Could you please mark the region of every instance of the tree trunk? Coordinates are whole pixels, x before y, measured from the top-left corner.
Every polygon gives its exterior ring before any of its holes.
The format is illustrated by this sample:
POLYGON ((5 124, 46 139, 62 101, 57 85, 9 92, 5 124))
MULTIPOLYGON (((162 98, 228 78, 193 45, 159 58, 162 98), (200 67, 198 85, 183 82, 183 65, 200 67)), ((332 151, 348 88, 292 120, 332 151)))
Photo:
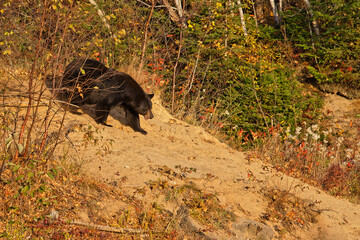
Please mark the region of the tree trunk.
POLYGON ((276 5, 275 0, 270 0, 270 2, 273 12, 275 22, 276 26, 279 26, 280 25, 280 21, 278 11, 276 5))
POLYGON ((178 14, 175 12, 167 0, 163 0, 164 4, 168 10, 170 15, 171 20, 175 21, 176 22, 180 25, 185 28, 187 27, 186 22, 184 16, 184 11, 182 7, 181 0, 175 0, 176 8, 178 12, 178 14))
POLYGON ((263 0, 255 0, 253 1, 254 5, 253 7, 255 12, 256 12, 257 20, 260 22, 258 23, 263 23, 265 21, 264 16, 264 4, 265 4, 263 0))
POLYGON ((279 12, 282 12, 283 8, 283 1, 281 0, 279 0, 279 12))
POLYGON ((116 35, 112 33, 111 28, 108 22, 105 17, 105 13, 101 10, 95 1, 96 0, 89 0, 90 4, 92 4, 97 10, 98 15, 104 24, 106 28, 110 31, 110 35, 114 38, 116 37, 116 35))
POLYGON ((244 34, 244 36, 247 36, 248 35, 247 32, 245 20, 243 10, 241 5, 242 5, 241 1, 239 0, 237 2, 237 3, 239 6, 239 10, 241 22, 242 27, 244 34))
POLYGON ((315 18, 314 18, 310 3, 310 1, 308 0, 304 0, 305 3, 307 7, 309 14, 310 15, 313 28, 316 35, 319 36, 320 34, 320 32, 319 27, 315 18))
POLYGON ((258 18, 256 9, 254 1, 251 2, 252 4, 254 15, 255 22, 256 26, 257 31, 258 29, 258 18))

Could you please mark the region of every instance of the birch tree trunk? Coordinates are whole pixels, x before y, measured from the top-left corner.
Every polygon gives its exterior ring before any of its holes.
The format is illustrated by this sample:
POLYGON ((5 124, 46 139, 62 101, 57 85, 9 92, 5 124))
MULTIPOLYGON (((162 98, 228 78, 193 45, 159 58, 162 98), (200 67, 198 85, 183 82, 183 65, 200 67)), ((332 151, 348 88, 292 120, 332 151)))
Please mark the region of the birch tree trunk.
POLYGON ((256 29, 258 29, 258 20, 257 13, 254 1, 251 2, 252 4, 254 15, 255 22, 256 26, 256 29))
POLYGON ((241 1, 239 0, 237 2, 237 3, 239 6, 239 10, 241 22, 242 27, 244 34, 244 36, 247 36, 248 35, 247 32, 245 20, 243 10, 241 5, 242 5, 241 1))
POLYGON ((280 25, 280 21, 278 11, 276 5, 275 0, 270 0, 270 2, 273 12, 275 23, 278 27, 280 25))
POLYGON ((175 0, 175 2, 178 12, 180 20, 181 19, 182 19, 184 14, 183 13, 183 9, 181 4, 181 0, 175 0))
POLYGON ((315 18, 314 18, 310 3, 310 1, 308 0, 304 0, 305 3, 308 10, 309 14, 310 15, 313 28, 316 35, 319 36, 320 34, 319 27, 315 18))
POLYGON ((108 22, 105 17, 105 13, 101 10, 95 1, 96 0, 89 0, 90 4, 92 4, 97 10, 98 15, 104 24, 106 28, 110 31, 110 35, 114 38, 116 38, 116 35, 112 33, 111 28, 108 22))
POLYGON ((184 11, 182 7, 181 0, 175 0, 175 3, 178 14, 176 13, 167 0, 163 0, 164 4, 168 10, 170 15, 171 20, 175 21, 176 22, 180 25, 185 28, 187 27, 184 16, 184 11))
POLYGON ((282 12, 283 8, 283 1, 281 0, 279 0, 279 12, 282 12))

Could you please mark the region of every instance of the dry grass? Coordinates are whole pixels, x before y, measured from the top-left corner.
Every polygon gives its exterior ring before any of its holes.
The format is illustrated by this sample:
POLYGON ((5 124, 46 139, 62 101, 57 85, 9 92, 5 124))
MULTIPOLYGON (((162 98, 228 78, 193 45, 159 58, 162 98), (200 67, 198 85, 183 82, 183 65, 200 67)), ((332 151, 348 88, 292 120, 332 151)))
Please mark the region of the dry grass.
POLYGON ((333 122, 333 118, 324 115, 324 118, 320 124, 314 124, 308 127, 305 122, 302 127, 297 127, 293 133, 289 128, 285 130, 280 128, 274 130, 269 138, 265 140, 264 144, 257 149, 258 156, 264 160, 270 162, 279 170, 289 175, 303 180, 316 186, 320 187, 334 195, 345 197, 358 204, 360 198, 360 154, 359 149, 360 145, 360 119, 354 115, 348 123, 340 125, 333 122))

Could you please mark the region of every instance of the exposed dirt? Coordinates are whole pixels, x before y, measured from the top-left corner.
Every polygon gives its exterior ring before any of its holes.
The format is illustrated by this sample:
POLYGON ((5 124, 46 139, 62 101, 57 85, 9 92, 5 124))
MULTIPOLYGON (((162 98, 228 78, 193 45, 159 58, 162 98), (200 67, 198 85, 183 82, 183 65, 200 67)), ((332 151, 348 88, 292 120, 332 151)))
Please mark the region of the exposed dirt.
MULTIPOLYGON (((284 239, 347 239, 351 240, 360 239, 360 205, 355 205, 344 199, 333 197, 314 187, 276 171, 270 166, 242 152, 236 151, 209 134, 202 127, 193 126, 174 118, 161 106, 159 98, 155 96, 153 109, 154 119, 146 121, 141 117, 141 125, 147 131, 149 135, 142 135, 123 125, 116 118, 121 118, 121 113, 114 111, 108 121, 113 128, 97 125, 92 118, 85 114, 81 115, 67 113, 65 128, 69 130, 68 138, 72 144, 66 143, 58 150, 61 154, 67 153, 73 161, 81 165, 82 171, 95 177, 120 186, 130 193, 135 193, 137 189, 142 188, 151 181, 165 179, 174 185, 181 184, 185 179, 194 183, 198 187, 206 192, 215 193, 223 206, 241 218, 264 222, 274 230, 276 239, 280 236, 279 229, 281 225, 281 219, 276 222, 264 218, 271 203, 268 196, 270 191, 275 190, 289 192, 308 203, 309 207, 302 210, 317 213, 315 220, 294 229, 292 233, 283 235, 284 239), (164 165, 185 178, 172 178, 160 173, 164 165)), ((344 114, 359 115, 359 101, 353 100, 347 100, 335 95, 328 95, 326 109, 340 119, 344 114)), ((114 203, 104 202, 102 206, 110 212, 115 212, 122 207, 114 203)), ((79 219, 85 221, 92 221, 85 212, 79 212, 79 219)), ((177 210, 179 206, 171 206, 162 201, 163 205, 171 211, 177 210)), ((263 239, 250 234, 246 236, 250 239, 263 239)), ((147 199, 144 194, 144 200, 154 202, 162 199, 147 199)), ((245 235, 236 237, 233 239, 246 239, 245 235)))

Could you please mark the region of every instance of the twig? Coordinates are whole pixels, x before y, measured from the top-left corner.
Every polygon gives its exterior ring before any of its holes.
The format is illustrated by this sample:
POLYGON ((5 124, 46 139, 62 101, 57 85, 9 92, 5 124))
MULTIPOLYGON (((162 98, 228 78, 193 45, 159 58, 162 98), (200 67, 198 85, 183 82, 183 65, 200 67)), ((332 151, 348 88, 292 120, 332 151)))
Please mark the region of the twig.
POLYGON ((259 99, 256 92, 256 88, 254 78, 252 79, 253 85, 253 89, 254 95, 256 99, 258 106, 260 110, 265 123, 267 127, 267 131, 269 131, 269 127, 267 122, 266 119, 265 115, 263 110, 259 99))
POLYGON ((53 101, 52 99, 52 101, 65 104, 69 106, 75 107, 80 109, 81 108, 77 105, 72 104, 68 102, 63 101, 54 99, 53 101))
POLYGON ((2 158, 4 159, 3 160, 2 163, 0 167, 0 182, 1 180, 2 174, 5 168, 6 163, 8 159, 6 156, 2 158))
MULTIPOLYGON (((72 104, 71 103, 59 100, 53 99, 54 100, 42 101, 40 102, 43 104, 38 106, 48 106, 48 105, 51 101, 65 104, 73 107, 80 108, 79 106, 72 104)), ((27 105, 22 106, 20 105, 19 107, 19 104, 13 105, 10 105, 10 104, 14 103, 15 104, 15 102, 8 102, 9 105, 7 105, 3 105, 2 103, 1 107, 13 107, 22 108, 26 108, 29 106, 27 105)), ((37 106, 31 106, 31 108, 35 108, 37 106)))
MULTIPOLYGON (((97 229, 97 230, 109 232, 120 233, 124 234, 125 233, 137 234, 141 234, 140 237, 145 237, 149 235, 150 234, 145 234, 144 231, 130 228, 123 228, 113 227, 105 225, 101 225, 90 223, 86 223, 74 220, 75 221, 70 222, 70 224, 88 227, 97 229)), ((150 232, 161 233, 161 231, 160 231, 152 231, 150 232)))
MULTIPOLYGON (((144 5, 149 8, 152 7, 152 6, 148 4, 143 1, 139 0, 136 1, 144 5)), ((167 8, 167 6, 165 5, 156 5, 158 6, 154 6, 154 8, 167 8)), ((174 7, 171 8, 176 9, 174 7)))
POLYGON ((176 72, 180 57, 182 46, 182 41, 183 29, 181 24, 180 29, 179 46, 176 62, 174 67, 173 76, 172 93, 172 97, 171 112, 174 113, 174 107, 175 93, 175 89, 176 83, 175 85, 176 77, 176 72))
MULTIPOLYGON (((19 136, 18 143, 19 144, 23 144, 23 137, 26 126, 29 119, 30 113, 32 107, 33 95, 33 85, 35 68, 37 61, 39 57, 39 54, 37 54, 34 59, 29 77, 28 92, 29 96, 28 107, 26 113, 25 118, 22 124, 19 136)), ((45 23, 45 17, 46 9, 48 8, 44 7, 42 15, 40 30, 40 33, 36 47, 36 52, 38 53, 40 49, 43 31, 45 23)), ((18 148, 16 148, 14 159, 16 161, 20 153, 19 152, 18 148)), ((29 139, 31 134, 31 128, 28 133, 28 135, 27 139, 29 139)), ((27 152, 28 146, 25 146, 25 152, 27 152)), ((46 6, 46 0, 45 0, 44 5, 45 6, 46 6)))
POLYGON ((199 47, 197 57, 194 68, 192 73, 191 80, 190 82, 188 91, 184 94, 184 99, 185 97, 190 91, 192 87, 193 82, 195 77, 197 67, 199 59, 201 47, 199 47))
POLYGON ((143 65, 145 54, 147 43, 148 32, 148 28, 153 12, 155 3, 154 0, 152 0, 152 5, 148 19, 145 26, 144 41, 142 49, 142 54, 141 56, 139 69, 137 74, 137 78, 139 78, 140 73, 141 69, 142 71, 143 65))
POLYGON ((65 90, 71 92, 75 90, 68 87, 62 87, 60 88, 48 88, 50 92, 51 91, 61 91, 65 90))

